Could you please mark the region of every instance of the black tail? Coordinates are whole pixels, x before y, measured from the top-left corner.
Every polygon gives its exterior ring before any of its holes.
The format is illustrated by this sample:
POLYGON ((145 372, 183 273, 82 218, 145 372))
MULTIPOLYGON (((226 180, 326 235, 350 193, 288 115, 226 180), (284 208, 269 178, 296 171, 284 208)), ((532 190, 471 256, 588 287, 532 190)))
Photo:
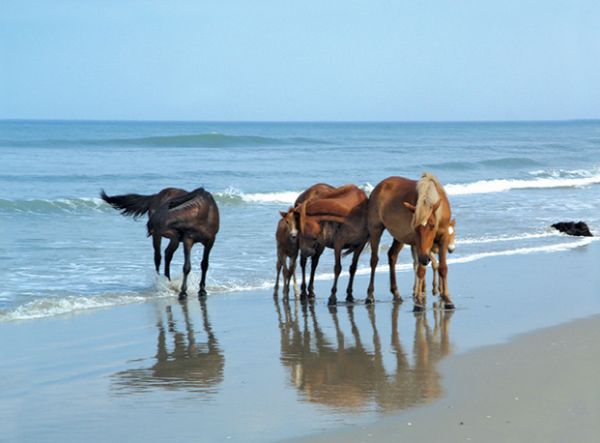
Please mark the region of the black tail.
POLYGON ((108 196, 103 189, 101 190, 100 197, 107 203, 117 210, 121 210, 121 214, 127 216, 132 216, 137 219, 148 212, 151 204, 156 194, 146 196, 137 194, 130 194, 114 196, 108 196))

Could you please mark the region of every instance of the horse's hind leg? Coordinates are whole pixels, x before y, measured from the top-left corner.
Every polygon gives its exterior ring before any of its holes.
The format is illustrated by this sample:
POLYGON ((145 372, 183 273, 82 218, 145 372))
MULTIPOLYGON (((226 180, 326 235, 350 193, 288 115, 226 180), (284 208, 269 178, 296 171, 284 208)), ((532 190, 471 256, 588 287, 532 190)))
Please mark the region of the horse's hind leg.
POLYGON ((337 289, 337 285, 338 279, 342 269, 341 262, 341 246, 337 245, 334 251, 335 255, 334 276, 334 281, 330 296, 328 302, 329 305, 335 305, 337 300, 336 297, 337 289))
POLYGON ((209 266, 209 256, 215 240, 211 240, 213 241, 208 242, 204 245, 203 256, 201 264, 201 270, 202 272, 200 284, 198 296, 201 297, 206 297, 207 293, 205 288, 207 271, 209 266))
POLYGON ((173 256, 179 245, 179 240, 176 238, 171 238, 169 244, 165 250, 165 265, 164 272, 166 277, 170 280, 170 266, 173 256))
POLYGON ((153 238, 154 260, 155 268, 157 273, 160 273, 161 253, 161 236, 154 233, 153 238))
POLYGON ((397 283, 396 276, 395 267, 398 256, 403 246, 403 244, 394 239, 392 244, 388 252, 389 271, 390 279, 390 290, 393 295, 394 301, 402 301, 402 297, 401 297, 397 287, 397 283))
POLYGON ((354 302, 353 293, 353 284, 354 278, 357 268, 358 262, 360 255, 366 244, 366 243, 357 248, 354 252, 351 265, 349 271, 349 280, 347 289, 346 294, 346 302, 354 302))
POLYGON ((324 247, 318 245, 316 252, 311 258, 311 271, 309 283, 308 288, 308 294, 309 298, 315 298, 314 287, 314 278, 321 254, 323 253, 324 247))
POLYGON ((187 282, 188 276, 191 270, 191 251, 193 244, 193 240, 189 238, 185 238, 183 241, 184 247, 184 257, 183 276, 183 280, 181 288, 179 295, 179 299, 185 299, 187 296, 187 282))
POLYGON ((380 225, 376 227, 369 226, 369 232, 371 252, 370 264, 371 270, 370 276, 370 280, 367 292, 367 297, 364 303, 372 303, 374 300, 374 284, 375 272, 378 262, 379 243, 383 232, 383 225, 380 225))

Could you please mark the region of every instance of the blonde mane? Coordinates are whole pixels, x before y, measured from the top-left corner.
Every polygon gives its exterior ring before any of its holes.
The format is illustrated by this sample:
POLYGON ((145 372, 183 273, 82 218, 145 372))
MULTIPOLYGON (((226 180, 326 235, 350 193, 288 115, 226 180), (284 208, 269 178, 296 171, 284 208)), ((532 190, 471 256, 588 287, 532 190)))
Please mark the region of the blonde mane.
MULTIPOLYGON (((416 227, 426 222, 431 214, 433 206, 439 201, 440 197, 438 190, 438 184, 441 189, 441 185, 436 177, 429 173, 423 173, 416 186, 418 195, 416 207, 413 220, 413 226, 416 227)), ((439 215, 436 219, 436 224, 439 219, 439 215)))

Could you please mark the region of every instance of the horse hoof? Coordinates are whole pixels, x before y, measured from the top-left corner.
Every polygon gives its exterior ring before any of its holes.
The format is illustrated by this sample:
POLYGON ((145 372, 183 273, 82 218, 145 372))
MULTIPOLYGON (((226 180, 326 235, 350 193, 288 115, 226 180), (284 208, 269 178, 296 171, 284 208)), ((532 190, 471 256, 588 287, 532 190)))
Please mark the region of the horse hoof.
POLYGON ((447 310, 453 310, 455 309, 455 305, 454 304, 450 302, 451 303, 446 303, 444 304, 444 308, 447 310))
POLYGON ((413 308, 413 312, 417 313, 419 312, 423 312, 425 311, 425 307, 422 305, 415 304, 413 308))
POLYGON ((181 300, 185 300, 187 297, 187 293, 185 292, 180 292, 178 296, 178 299, 181 300))
POLYGON ((354 297, 351 295, 347 295, 346 298, 346 302, 349 303, 354 303, 354 297))
POLYGON ((201 298, 206 297, 207 295, 207 291, 203 288, 201 288, 198 293, 198 297, 201 298))
POLYGON ((365 304, 368 305, 373 304, 375 300, 373 299, 375 298, 368 296, 365 300, 365 304))
POLYGON ((328 306, 331 306, 336 305, 337 301, 336 297, 331 296, 330 298, 329 296, 328 302, 328 306))

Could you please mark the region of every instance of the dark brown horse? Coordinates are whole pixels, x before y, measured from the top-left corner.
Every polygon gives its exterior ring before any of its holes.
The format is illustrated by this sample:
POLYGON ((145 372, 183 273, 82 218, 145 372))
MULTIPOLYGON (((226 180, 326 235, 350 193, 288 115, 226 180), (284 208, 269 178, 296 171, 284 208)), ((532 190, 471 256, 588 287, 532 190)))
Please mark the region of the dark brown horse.
POLYGON ((179 296, 180 300, 187 296, 187 280, 191 267, 191 250, 195 243, 202 243, 204 247, 201 268, 202 272, 198 296, 203 297, 207 295, 205 287, 207 270, 209 265, 209 256, 219 229, 219 211, 216 203, 211 194, 202 188, 198 188, 192 192, 171 200, 154 212, 147 223, 148 235, 153 237, 155 243, 161 237, 183 242, 184 252, 183 280, 179 296))
MULTIPOLYGON (((448 231, 451 217, 450 205, 442 185, 433 175, 426 173, 417 181, 401 177, 389 177, 376 186, 370 196, 368 210, 368 226, 371 249, 371 276, 366 303, 374 302, 374 277, 377 264, 379 243, 383 231, 387 228, 394 240, 388 252, 390 275, 390 290, 396 300, 402 300, 397 288, 395 266, 398 255, 404 244, 415 245, 419 265, 416 276, 422 281, 425 275, 425 266, 429 263, 431 249, 435 240, 439 242, 439 273, 442 286, 441 296, 447 309, 454 307, 450 299, 446 282, 447 274, 446 252, 448 248, 448 237, 442 234, 448 231)), ((416 311, 424 309, 424 299, 422 291, 417 291, 414 301, 416 311)))
POLYGON ((298 228, 297 217, 292 208, 289 208, 287 212, 280 211, 281 218, 278 222, 276 233, 277 256, 276 271, 276 280, 274 290, 274 296, 277 296, 279 287, 279 277, 283 269, 283 292, 284 298, 288 298, 289 294, 290 279, 294 279, 294 292, 297 297, 298 289, 296 281, 295 270, 299 247, 298 244, 298 228))
MULTIPOLYGON (((341 264, 342 250, 346 249, 348 254, 353 253, 352 263, 350 267, 350 276, 347 291, 346 301, 353 302, 352 287, 359 257, 368 239, 367 220, 367 214, 368 198, 364 191, 353 185, 346 185, 330 191, 320 197, 311 199, 299 205, 293 210, 299 214, 300 235, 299 245, 302 257, 312 256, 312 265, 309 289, 313 297, 314 274, 318 260, 325 247, 334 249, 335 258, 334 275, 334 281, 328 303, 336 304, 337 283, 342 268, 341 264)), ((305 278, 304 263, 303 268, 303 288, 305 278)))
MULTIPOLYGON (((121 215, 132 216, 136 219, 147 213, 150 218, 157 209, 165 203, 177 197, 187 194, 188 191, 177 188, 166 188, 155 194, 147 195, 133 194, 129 194, 113 196, 108 196, 102 189, 100 195, 103 200, 114 208, 121 211, 121 215)), ((170 279, 170 263, 174 253, 177 249, 179 245, 179 240, 173 238, 165 250, 165 264, 164 273, 166 277, 170 279)), ((160 273, 161 251, 161 236, 153 243, 154 251, 154 258, 156 273, 160 273)))

